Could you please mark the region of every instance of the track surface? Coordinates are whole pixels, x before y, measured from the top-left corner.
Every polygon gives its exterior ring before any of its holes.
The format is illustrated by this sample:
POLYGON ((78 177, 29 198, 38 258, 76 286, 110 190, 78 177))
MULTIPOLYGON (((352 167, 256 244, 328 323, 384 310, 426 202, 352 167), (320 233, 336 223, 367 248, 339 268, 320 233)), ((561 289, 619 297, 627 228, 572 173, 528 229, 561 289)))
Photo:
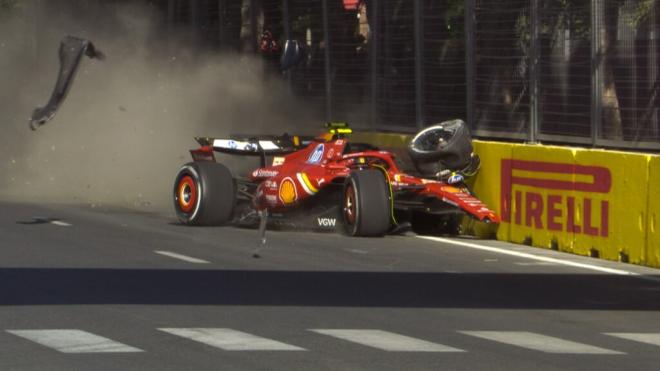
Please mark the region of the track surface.
POLYGON ((657 370, 660 363, 660 284, 655 270, 491 241, 452 240, 637 273, 644 276, 629 276, 476 249, 450 242, 398 236, 374 239, 357 239, 335 234, 282 231, 268 233, 268 243, 259 260, 251 257, 258 240, 256 231, 228 227, 194 228, 177 225, 172 216, 121 210, 101 210, 82 206, 40 205, 0 202, 0 370, 415 370, 589 370, 657 370))

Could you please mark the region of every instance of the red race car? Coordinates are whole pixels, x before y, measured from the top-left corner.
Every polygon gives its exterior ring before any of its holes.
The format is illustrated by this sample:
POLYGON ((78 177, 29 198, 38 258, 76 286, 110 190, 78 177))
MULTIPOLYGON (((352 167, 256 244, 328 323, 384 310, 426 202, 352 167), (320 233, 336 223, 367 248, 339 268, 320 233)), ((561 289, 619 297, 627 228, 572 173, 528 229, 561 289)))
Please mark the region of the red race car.
POLYGON ((173 192, 175 210, 180 222, 191 225, 217 225, 226 224, 249 225, 285 225, 318 229, 343 229, 350 236, 379 236, 412 228, 417 231, 458 234, 459 216, 464 214, 486 223, 498 223, 500 218, 472 194, 464 182, 464 176, 474 174, 479 166, 479 157, 473 154, 468 128, 462 120, 454 120, 424 129, 415 136, 408 147, 408 154, 415 168, 405 172, 401 168, 401 162, 393 152, 380 150, 373 145, 348 141, 351 131, 345 123, 330 123, 326 133, 317 137, 283 136, 235 137, 225 139, 196 138, 201 148, 190 151, 194 161, 184 165, 176 176, 173 192), (228 167, 216 161, 216 152, 247 156, 258 156, 261 165, 245 176, 233 176, 228 167))

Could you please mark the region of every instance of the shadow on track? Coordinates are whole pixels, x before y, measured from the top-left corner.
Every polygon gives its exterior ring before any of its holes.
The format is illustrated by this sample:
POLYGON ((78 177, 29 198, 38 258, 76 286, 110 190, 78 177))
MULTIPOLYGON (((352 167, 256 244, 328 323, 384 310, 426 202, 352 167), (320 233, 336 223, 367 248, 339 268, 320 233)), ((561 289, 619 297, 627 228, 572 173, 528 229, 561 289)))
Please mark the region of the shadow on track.
POLYGON ((276 271, 105 269, 73 269, 1 268, 0 273, 0 305, 134 304, 139 305, 244 305, 353 307, 468 308, 635 310, 651 311, 660 310, 660 284, 627 277, 589 274, 464 274, 442 273, 276 271))

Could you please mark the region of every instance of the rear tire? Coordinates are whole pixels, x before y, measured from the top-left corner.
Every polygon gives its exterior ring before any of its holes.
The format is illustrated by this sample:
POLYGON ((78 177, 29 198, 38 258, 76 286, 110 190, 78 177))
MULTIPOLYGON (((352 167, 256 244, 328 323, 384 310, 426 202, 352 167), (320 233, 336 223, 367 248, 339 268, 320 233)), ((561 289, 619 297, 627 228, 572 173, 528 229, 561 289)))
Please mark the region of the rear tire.
POLYGON ((174 182, 173 197, 175 210, 178 218, 182 223, 190 225, 220 225, 226 223, 232 218, 236 199, 236 187, 235 182, 228 168, 221 164, 213 162, 192 162, 184 165, 179 171, 174 182))
POLYGON ((373 169, 354 171, 345 179, 342 201, 342 211, 344 226, 347 234, 351 236, 382 236, 389 230, 391 222, 391 196, 389 186, 382 171, 373 169))

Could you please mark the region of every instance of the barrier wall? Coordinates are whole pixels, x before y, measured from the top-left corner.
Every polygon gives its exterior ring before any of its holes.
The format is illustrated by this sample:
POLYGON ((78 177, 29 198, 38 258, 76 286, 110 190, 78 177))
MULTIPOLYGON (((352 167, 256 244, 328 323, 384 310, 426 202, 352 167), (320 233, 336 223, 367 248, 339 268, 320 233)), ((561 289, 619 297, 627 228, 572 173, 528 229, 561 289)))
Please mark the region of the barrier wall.
MULTIPOLYGON (((502 217, 502 223, 495 228, 472 221, 466 222, 463 229, 482 237, 495 235, 497 239, 606 259, 616 260, 660 268, 660 156, 634 153, 551 146, 474 141, 474 149, 482 161, 482 166, 472 185, 477 196, 502 217)), ((353 140, 366 141, 387 148, 403 148, 409 139, 409 135, 357 133, 353 140)))
MULTIPOLYGON (((474 151, 480 155, 481 161, 481 167, 476 177, 469 180, 471 186, 476 195, 489 206, 492 210, 501 215, 499 199, 502 192, 501 172, 500 167, 503 160, 512 158, 513 150, 519 145, 503 143, 492 143, 477 141, 473 141, 474 151), (488 153, 488 155, 481 155, 482 154, 488 153)), ((502 223, 498 226, 488 226, 470 219, 465 218, 462 230, 470 234, 473 234, 481 238, 491 238, 494 233, 498 240, 510 240, 511 236, 511 229, 509 223, 502 223)))
POLYGON ((583 200, 582 232, 575 235, 575 252, 582 255, 588 254, 590 248, 597 252, 600 257, 610 260, 618 260, 643 265, 646 261, 646 243, 649 185, 649 164, 650 156, 641 154, 595 150, 582 150, 575 153, 576 164, 594 167, 599 166, 605 169, 610 173, 611 181, 609 192, 587 194, 583 200), (587 218, 589 210, 592 218, 587 218), (590 200, 590 204, 585 203, 590 200))
POLYGON ((647 265, 656 267, 660 267, 660 156, 655 156, 650 159, 649 166, 649 192, 647 232, 646 259, 647 265))

